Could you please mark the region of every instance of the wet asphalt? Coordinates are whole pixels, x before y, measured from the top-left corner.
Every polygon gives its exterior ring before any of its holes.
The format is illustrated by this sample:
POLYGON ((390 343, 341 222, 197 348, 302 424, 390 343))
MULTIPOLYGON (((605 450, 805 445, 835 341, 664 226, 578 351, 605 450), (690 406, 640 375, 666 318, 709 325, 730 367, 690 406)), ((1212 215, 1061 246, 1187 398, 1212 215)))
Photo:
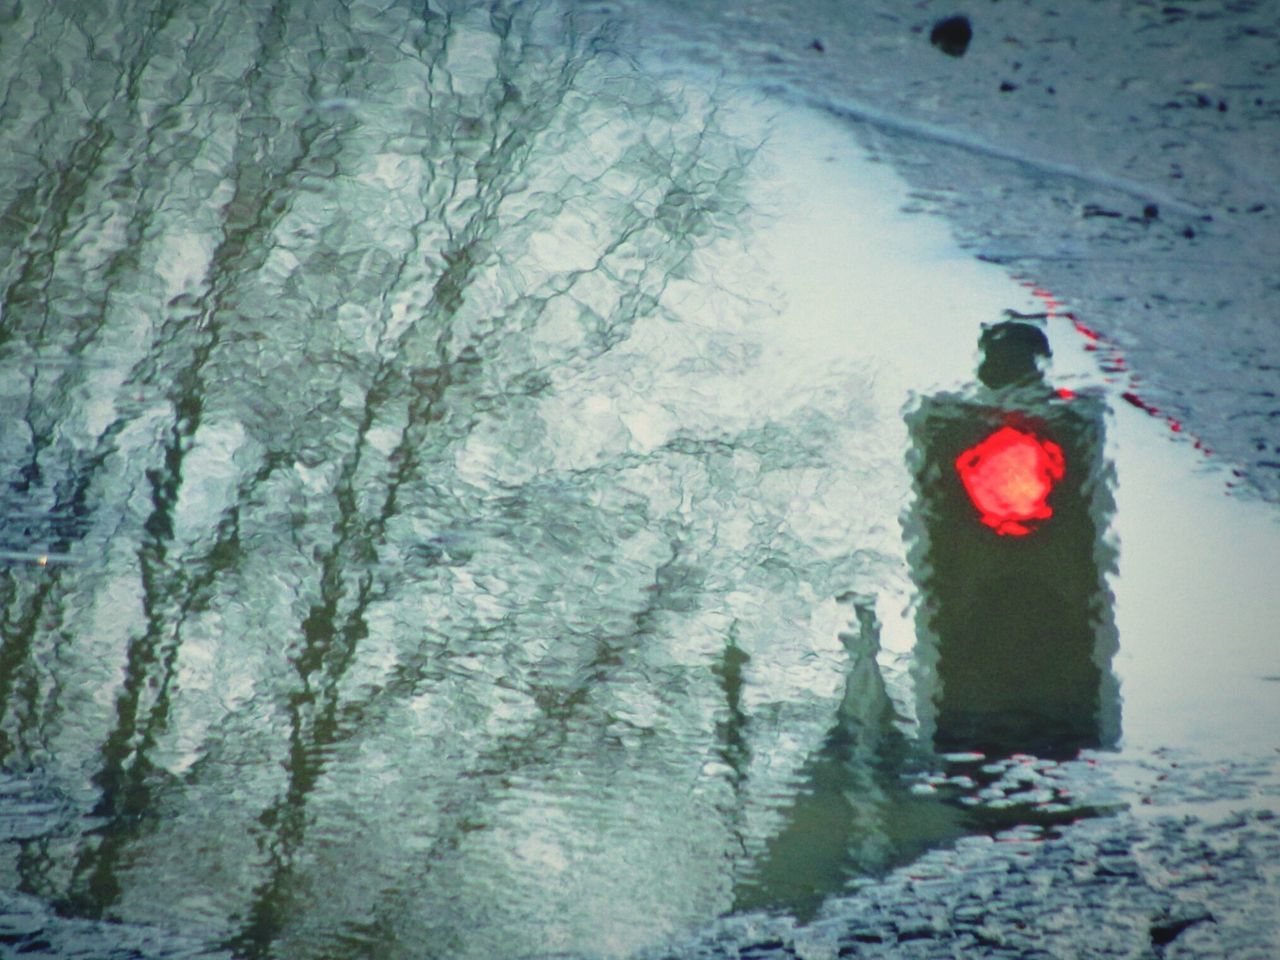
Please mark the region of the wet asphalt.
POLYGON ((961 841, 954 849, 937 850, 884 878, 863 881, 851 895, 831 901, 817 920, 802 927, 789 918, 759 914, 729 918, 699 936, 645 956, 645 960, 826 960, 849 957, 934 959, 962 957, 1037 959, 1102 957, 1273 960, 1280 952, 1280 815, 1275 811, 1280 789, 1272 764, 1182 765, 1169 761, 1153 777, 1158 786, 1133 810, 1048 832, 1025 828, 961 841), (1209 814, 1190 810, 1212 793, 1236 795, 1239 810, 1209 814))

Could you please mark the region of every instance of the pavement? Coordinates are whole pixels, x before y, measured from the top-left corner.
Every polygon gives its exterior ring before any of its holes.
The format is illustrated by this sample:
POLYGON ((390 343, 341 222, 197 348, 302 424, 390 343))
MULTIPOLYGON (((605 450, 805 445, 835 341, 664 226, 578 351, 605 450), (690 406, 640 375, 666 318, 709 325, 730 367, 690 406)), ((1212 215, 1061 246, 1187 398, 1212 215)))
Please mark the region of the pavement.
POLYGON ((1086 958, 1274 960, 1280 953, 1280 785, 1273 762, 1216 765, 1183 764, 1165 759, 1149 768, 1151 790, 1129 811, 1056 829, 1016 828, 996 835, 965 838, 950 849, 938 849, 885 877, 860 880, 849 895, 832 899, 813 923, 799 926, 792 918, 754 914, 727 918, 695 937, 644 956, 644 960, 830 960, 847 957, 934 960, 961 957, 1080 960, 1086 958), (1207 793, 1236 797, 1219 800, 1215 812, 1206 812, 1207 793))

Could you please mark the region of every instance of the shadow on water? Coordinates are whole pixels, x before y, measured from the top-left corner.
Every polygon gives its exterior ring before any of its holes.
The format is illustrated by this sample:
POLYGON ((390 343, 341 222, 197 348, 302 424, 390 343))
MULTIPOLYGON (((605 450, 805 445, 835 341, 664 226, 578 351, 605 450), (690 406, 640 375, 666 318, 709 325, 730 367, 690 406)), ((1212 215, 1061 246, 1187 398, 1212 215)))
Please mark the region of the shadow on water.
POLYGON ((1104 401, 1100 396, 1053 390, 1042 375, 1050 344, 1036 325, 1008 320, 983 329, 977 386, 967 391, 923 398, 908 414, 915 502, 904 518, 917 599, 916 676, 921 739, 932 751, 905 737, 877 665, 881 639, 872 604, 854 601, 858 631, 842 634, 851 667, 838 722, 802 773, 797 795, 762 860, 735 892, 737 909, 783 908, 808 921, 826 899, 859 877, 881 875, 926 851, 973 833, 993 833, 1018 825, 1053 826, 1104 811, 1065 803, 1051 792, 1031 802, 984 805, 973 801, 1012 763, 1072 761, 1084 750, 1113 749, 1119 741, 1120 701, 1110 663, 1118 647, 1108 578, 1117 554, 1108 533, 1113 507, 1110 466, 1104 455, 1104 401), (940 768, 941 793, 921 780, 940 768))

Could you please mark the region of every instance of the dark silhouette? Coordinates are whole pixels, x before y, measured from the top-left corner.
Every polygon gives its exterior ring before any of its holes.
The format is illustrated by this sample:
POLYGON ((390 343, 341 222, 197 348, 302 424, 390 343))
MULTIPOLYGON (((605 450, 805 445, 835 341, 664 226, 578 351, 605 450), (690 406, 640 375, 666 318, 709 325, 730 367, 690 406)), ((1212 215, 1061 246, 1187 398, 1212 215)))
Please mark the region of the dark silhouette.
POLYGON ((1105 407, 1100 397, 1052 391, 1041 369, 1051 352, 1043 332, 1029 323, 1008 321, 983 329, 978 377, 982 385, 969 393, 927 397, 908 418, 917 503, 905 522, 913 575, 920 592, 917 620, 923 714, 932 718, 934 744, 941 751, 973 750, 1002 755, 1020 751, 1056 759, 1073 757, 1080 749, 1112 746, 1119 734, 1118 699, 1109 666, 1117 644, 1106 577, 1116 554, 1105 534, 1113 507, 1103 449, 1105 407))

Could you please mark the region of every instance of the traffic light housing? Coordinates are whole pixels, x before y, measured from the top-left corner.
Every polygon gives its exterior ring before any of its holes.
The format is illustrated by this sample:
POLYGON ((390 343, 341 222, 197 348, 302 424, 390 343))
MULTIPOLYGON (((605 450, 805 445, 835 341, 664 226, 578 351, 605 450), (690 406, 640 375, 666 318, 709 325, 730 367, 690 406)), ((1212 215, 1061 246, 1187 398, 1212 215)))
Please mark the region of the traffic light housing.
POLYGON ((1110 664, 1117 645, 1107 574, 1114 568, 1115 550, 1107 534, 1113 506, 1110 467, 1104 456, 1105 403, 1099 395, 1053 391, 1040 374, 1039 360, 1049 354, 1043 334, 1029 324, 1009 323, 986 329, 979 385, 967 391, 927 397, 907 416, 915 500, 904 519, 910 564, 917 589, 917 685, 922 729, 941 752, 976 750, 998 756, 1022 751, 1054 759, 1073 756, 1081 749, 1113 746, 1119 736, 1119 698, 1110 664))

